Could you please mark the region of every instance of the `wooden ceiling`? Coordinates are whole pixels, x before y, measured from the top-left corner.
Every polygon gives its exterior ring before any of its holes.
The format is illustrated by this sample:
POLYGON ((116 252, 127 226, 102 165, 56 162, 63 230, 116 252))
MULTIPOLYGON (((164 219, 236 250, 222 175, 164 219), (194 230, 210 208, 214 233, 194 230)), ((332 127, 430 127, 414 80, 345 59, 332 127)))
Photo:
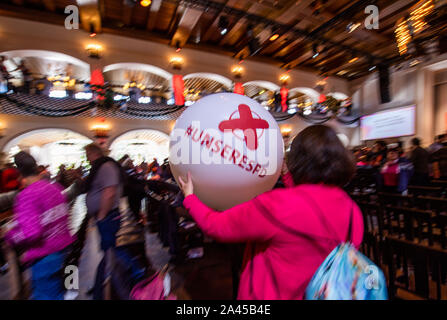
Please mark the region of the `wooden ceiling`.
MULTIPOLYGON (((111 33, 169 44, 175 47, 185 47, 224 54, 239 59, 250 59, 270 63, 285 69, 297 68, 317 72, 323 75, 340 76, 350 80, 367 75, 371 66, 381 63, 394 64, 412 57, 408 55, 399 56, 394 33, 398 19, 408 16, 410 9, 419 1, 405 0, 214 0, 152 0, 148 7, 141 6, 139 0, 4 0, 0 7, 0 15, 5 15, 59 24, 66 16, 63 11, 67 5, 89 3, 81 8, 81 21, 85 29, 89 30, 92 11, 96 11, 98 20, 92 20, 97 32, 111 33), (366 30, 363 24, 366 18, 365 7, 372 4, 378 6, 380 15, 379 29, 366 30), (350 23, 361 23, 357 29, 349 33, 346 26, 350 23), (227 33, 221 34, 223 29, 219 22, 223 19, 227 21, 227 33), (271 42, 272 28, 278 30, 279 37, 271 42), (320 54, 314 58, 315 48, 320 54), (253 42, 254 37, 258 42, 258 46, 253 42)), ((444 5, 440 10, 442 16, 437 15, 429 27, 418 36, 426 40, 431 40, 447 30, 447 20, 444 5)))

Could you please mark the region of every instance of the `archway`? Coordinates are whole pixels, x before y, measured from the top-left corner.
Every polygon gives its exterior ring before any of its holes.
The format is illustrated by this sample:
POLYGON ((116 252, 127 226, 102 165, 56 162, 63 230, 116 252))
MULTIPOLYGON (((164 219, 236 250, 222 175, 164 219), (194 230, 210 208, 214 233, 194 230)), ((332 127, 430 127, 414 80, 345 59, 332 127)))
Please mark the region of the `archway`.
POLYGON ((16 153, 23 151, 29 152, 36 160, 39 165, 49 166, 48 169, 52 175, 57 174, 58 169, 61 164, 75 168, 81 165, 86 166, 87 164, 83 147, 92 142, 92 140, 72 130, 56 128, 47 128, 43 129, 37 129, 23 133, 10 140, 2 150, 10 161, 16 153))
POLYGON ((232 86, 232 81, 225 77, 217 74, 211 73, 193 73, 187 75, 183 77, 184 81, 185 95, 185 105, 190 105, 201 98, 207 95, 214 93, 221 92, 225 92, 230 90, 232 86))
POLYGON ((341 92, 332 92, 327 94, 328 96, 332 96, 334 98, 338 100, 345 100, 349 98, 349 96, 341 92))
POLYGON ((280 87, 272 82, 259 80, 260 81, 252 81, 244 83, 243 86, 245 91, 245 95, 257 101, 267 109, 273 104, 274 100, 275 93, 280 90, 280 87))
POLYGON ((90 64, 69 55, 58 52, 43 50, 13 50, 0 53, 2 56, 6 57, 4 64, 9 76, 7 81, 1 81, 0 87, 0 92, 4 93, 10 90, 27 93, 37 93, 60 98, 85 90, 85 83, 89 81, 90 77, 90 64))
POLYGON ((110 145, 110 156, 117 160, 127 154, 133 161, 136 166, 143 162, 151 163, 155 157, 160 164, 169 156, 169 136, 161 131, 150 129, 140 129, 138 130, 131 130, 117 137, 110 145))
POLYGON ((307 97, 304 99, 309 99, 314 103, 318 102, 320 94, 314 89, 310 88, 302 87, 296 87, 289 90, 289 96, 301 94, 307 97))
MULTIPOLYGON (((125 96, 131 95, 137 100, 142 97, 162 97, 168 99, 171 88, 172 74, 162 69, 152 65, 137 63, 119 63, 105 66, 103 70, 105 80, 110 84, 115 92, 125 96)), ((146 101, 151 100, 146 98, 146 101)))

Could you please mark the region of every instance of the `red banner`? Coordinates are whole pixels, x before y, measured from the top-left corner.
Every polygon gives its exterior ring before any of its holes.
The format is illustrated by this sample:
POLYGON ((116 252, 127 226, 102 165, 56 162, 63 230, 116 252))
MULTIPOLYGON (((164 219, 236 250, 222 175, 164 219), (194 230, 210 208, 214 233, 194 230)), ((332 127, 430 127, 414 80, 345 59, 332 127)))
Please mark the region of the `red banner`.
POLYGON ((97 100, 104 100, 105 91, 104 88, 104 78, 102 73, 100 69, 96 69, 91 72, 91 77, 90 82, 91 88, 96 94, 95 96, 97 100))
POLYGON ((326 101, 326 96, 323 94, 322 93, 319 97, 318 103, 322 103, 326 101))
POLYGON ((285 87, 282 87, 280 91, 281 100, 282 112, 287 112, 288 107, 287 103, 288 95, 289 90, 285 87))
POLYGON ((234 84, 234 93, 242 95, 244 95, 244 88, 242 84, 238 82, 234 84))
POLYGON ((180 75, 173 75, 173 88, 174 92, 175 104, 179 106, 184 105, 185 101, 184 96, 184 84, 183 77, 180 75))

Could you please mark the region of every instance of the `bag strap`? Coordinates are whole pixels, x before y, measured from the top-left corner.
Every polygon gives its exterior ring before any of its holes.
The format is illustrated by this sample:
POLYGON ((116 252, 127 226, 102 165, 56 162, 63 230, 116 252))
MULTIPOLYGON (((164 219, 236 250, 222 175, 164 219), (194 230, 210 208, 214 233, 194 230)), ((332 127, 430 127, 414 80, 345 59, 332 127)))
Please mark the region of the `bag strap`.
MULTIPOLYGON (((302 190, 300 190, 301 193, 306 195, 306 197, 305 197, 314 209, 317 212, 321 222, 325 227, 328 233, 330 233, 333 229, 327 222, 323 213, 321 209, 315 200, 306 192, 302 190)), ((352 204, 350 213, 350 217, 348 231, 347 236, 345 242, 352 242, 352 229, 353 211, 354 205, 352 204)))
POLYGON ((353 233, 352 235, 353 215, 354 217, 353 212, 354 206, 353 203, 351 207, 350 218, 348 230, 347 238, 345 242, 349 242, 353 243, 353 233))

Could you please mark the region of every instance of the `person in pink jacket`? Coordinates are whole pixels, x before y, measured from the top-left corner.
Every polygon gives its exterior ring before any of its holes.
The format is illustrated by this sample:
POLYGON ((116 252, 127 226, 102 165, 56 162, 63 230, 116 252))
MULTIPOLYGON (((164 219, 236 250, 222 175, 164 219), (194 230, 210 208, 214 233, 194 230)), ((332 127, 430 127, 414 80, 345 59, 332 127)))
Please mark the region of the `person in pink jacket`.
POLYGON ((36 300, 63 300, 65 292, 63 274, 63 269, 69 245, 73 243, 74 239, 69 230, 69 208, 65 197, 62 193, 63 189, 60 185, 41 178, 38 174, 37 165, 34 158, 26 152, 19 152, 15 157, 15 162, 23 180, 25 187, 16 197, 13 210, 14 214, 13 222, 5 236, 7 242, 12 246, 19 248, 23 253, 22 263, 31 267, 32 298, 36 300))
POLYGON ((304 299, 305 290, 313 275, 328 255, 337 245, 346 240, 351 219, 352 219, 352 243, 357 247, 361 244, 363 233, 363 218, 360 210, 347 194, 341 189, 351 178, 355 171, 354 160, 330 127, 316 124, 305 129, 293 140, 287 163, 289 172, 282 177, 287 188, 273 190, 260 195, 249 201, 222 212, 218 212, 206 206, 193 192, 193 177, 188 173, 187 179, 180 177, 179 182, 185 195, 184 206, 206 234, 220 242, 235 243, 246 243, 244 258, 238 294, 238 300, 257 300, 304 299))

